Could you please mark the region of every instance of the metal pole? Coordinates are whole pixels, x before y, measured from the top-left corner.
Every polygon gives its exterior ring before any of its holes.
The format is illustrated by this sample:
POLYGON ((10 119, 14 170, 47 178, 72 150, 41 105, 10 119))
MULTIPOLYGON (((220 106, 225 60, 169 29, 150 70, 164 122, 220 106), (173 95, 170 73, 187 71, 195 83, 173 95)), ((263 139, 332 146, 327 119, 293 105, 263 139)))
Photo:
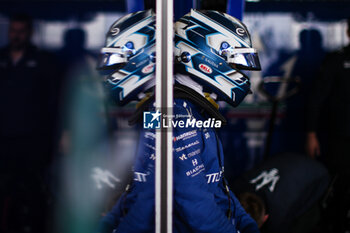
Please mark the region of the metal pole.
MULTIPOLYGON (((171 116, 173 112, 172 110, 173 102, 173 0, 157 0, 156 3, 156 83, 156 108, 161 110, 161 126, 164 115, 171 116)), ((156 233, 172 233, 173 181, 172 136, 172 129, 170 128, 156 130, 156 157, 155 182, 156 217, 155 221, 156 225, 156 233)))

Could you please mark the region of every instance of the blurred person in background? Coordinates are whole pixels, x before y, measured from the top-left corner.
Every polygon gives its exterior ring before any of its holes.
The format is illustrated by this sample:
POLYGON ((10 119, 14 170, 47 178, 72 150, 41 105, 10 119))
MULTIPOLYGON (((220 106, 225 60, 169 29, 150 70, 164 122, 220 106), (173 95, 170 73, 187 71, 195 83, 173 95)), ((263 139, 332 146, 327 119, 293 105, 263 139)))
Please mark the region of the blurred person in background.
MULTIPOLYGON (((65 31, 63 40, 65 45, 56 53, 61 68, 60 73, 61 78, 59 86, 59 106, 61 110, 60 116, 59 149, 62 154, 68 154, 70 149, 71 139, 70 133, 72 116, 77 110, 77 104, 71 104, 79 98, 83 101, 90 98, 98 102, 103 98, 103 93, 102 86, 99 80, 99 76, 96 71, 97 57, 93 53, 86 49, 86 33, 82 28, 76 27, 65 31)), ((94 106, 91 102, 91 108, 105 105, 102 103, 97 103, 94 106)), ((104 109, 100 109, 100 113, 104 112, 104 109)))
POLYGON ((51 158, 55 123, 57 90, 55 85, 57 72, 53 56, 46 52, 39 49, 30 42, 33 32, 33 22, 30 16, 22 14, 17 14, 10 19, 8 34, 8 45, 0 50, 0 152, 1 158, 0 167, 0 212, 2 221, 0 226, 1 232, 44 232, 48 197, 44 180, 44 175, 51 158))
MULTIPOLYGON (((308 112, 306 150, 309 156, 313 158, 321 154, 326 155, 325 159, 331 173, 336 179, 334 188, 335 202, 333 214, 329 215, 333 217, 334 228, 335 232, 348 232, 350 229, 350 181, 350 120, 350 93, 348 89, 350 85, 350 44, 340 50, 329 54, 325 58, 313 86, 313 90, 310 97, 308 112), (327 151, 320 150, 324 147, 320 143, 320 135, 327 134, 327 151), (323 115, 327 115, 328 119, 326 129, 320 130, 322 125, 320 120, 323 115)), ((350 17, 347 21, 347 34, 350 39, 350 17)))
POLYGON ((92 53, 86 48, 86 44, 87 36, 85 30, 79 27, 75 27, 65 30, 63 38, 64 44, 62 48, 58 50, 56 54, 61 68, 62 77, 61 84, 63 89, 61 94, 63 95, 67 94, 67 89, 69 85, 77 79, 79 79, 75 76, 85 72, 89 76, 98 74, 95 70, 96 65, 97 61, 97 55, 92 53))
MULTIPOLYGON (((306 130, 306 117, 307 101, 309 97, 312 83, 321 64, 325 53, 322 44, 322 35, 316 28, 303 29, 299 34, 299 40, 300 48, 291 54, 284 51, 281 51, 277 62, 271 65, 268 72, 268 75, 279 76, 285 79, 298 80, 298 92, 294 95, 288 97, 285 101, 286 108, 281 127, 282 135, 282 143, 280 144, 278 152, 285 152, 304 153, 305 145, 304 140, 300 140, 304 137, 306 130)), ((295 82, 281 83, 278 92, 278 93, 282 92, 282 95, 293 89, 296 84, 295 82)))
POLYGON ((60 82, 59 107, 59 125, 58 129, 59 143, 50 172, 50 189, 54 196, 55 212, 60 214, 55 215, 55 232, 89 232, 93 227, 96 212, 101 206, 108 205, 109 198, 114 196, 119 177, 105 166, 110 162, 109 151, 113 142, 109 143, 107 136, 106 114, 103 89, 101 78, 96 70, 97 62, 94 55, 86 47, 87 34, 84 29, 77 27, 66 29, 63 36, 64 45, 57 52, 61 78, 60 82), (81 199, 83 192, 85 197, 81 199), (114 178, 109 182, 110 177, 114 178), (72 193, 72 189, 77 190, 72 193))
MULTIPOLYGON (((284 129, 287 133, 285 141, 285 148, 287 152, 304 153, 305 146, 304 141, 301 139, 304 138, 306 127, 306 117, 307 101, 309 97, 312 86, 312 83, 315 78, 317 71, 321 64, 325 53, 322 46, 322 37, 320 32, 316 29, 305 29, 300 32, 299 37, 300 48, 291 59, 290 62, 293 64, 291 68, 290 78, 297 79, 301 82, 299 92, 291 97, 286 99, 286 103, 287 107, 286 112, 286 117, 284 123, 284 129), (296 140, 298 137, 300 140, 296 140)), ((292 88, 292 84, 288 84, 290 85, 289 89, 292 88)))

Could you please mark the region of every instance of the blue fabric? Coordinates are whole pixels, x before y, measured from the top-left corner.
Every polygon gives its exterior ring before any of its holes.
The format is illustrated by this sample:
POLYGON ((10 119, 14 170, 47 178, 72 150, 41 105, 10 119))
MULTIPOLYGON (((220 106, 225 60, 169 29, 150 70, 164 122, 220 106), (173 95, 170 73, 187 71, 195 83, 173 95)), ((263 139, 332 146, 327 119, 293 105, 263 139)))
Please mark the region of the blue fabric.
POLYGON ((195 2, 192 0, 176 0, 178 1, 174 1, 174 20, 176 21, 180 19, 180 18, 186 14, 191 11, 192 7, 193 9, 197 9, 196 2, 195 2))
MULTIPOLYGON (((248 233, 259 232, 256 223, 243 209, 234 194, 230 191, 230 197, 232 216, 229 220, 226 215, 229 205, 229 199, 224 189, 222 171, 218 157, 223 161, 223 155, 221 143, 217 141, 216 131, 210 128, 182 128, 176 127, 173 132, 173 145, 174 151, 173 155, 174 169, 174 233, 201 232, 213 233, 234 232, 248 233)), ((102 221, 102 226, 110 232, 111 228, 116 228, 115 232, 154 232, 154 171, 155 165, 154 156, 155 136, 154 131, 142 130, 140 137, 137 159, 134 168, 135 177, 130 192, 118 202, 102 221), (121 213, 126 212, 125 216, 121 213)), ((178 120, 187 120, 189 115, 199 120, 206 120, 199 113, 199 109, 189 102, 181 99, 176 99, 174 105, 174 114, 178 116, 178 120)))
POLYGON ((227 14, 228 14, 235 17, 240 20, 242 20, 243 16, 244 8, 244 0, 228 0, 227 5, 227 14))
POLYGON ((144 10, 144 1, 142 0, 130 0, 126 1, 127 5, 127 12, 129 13, 133 13, 135 12, 144 10))

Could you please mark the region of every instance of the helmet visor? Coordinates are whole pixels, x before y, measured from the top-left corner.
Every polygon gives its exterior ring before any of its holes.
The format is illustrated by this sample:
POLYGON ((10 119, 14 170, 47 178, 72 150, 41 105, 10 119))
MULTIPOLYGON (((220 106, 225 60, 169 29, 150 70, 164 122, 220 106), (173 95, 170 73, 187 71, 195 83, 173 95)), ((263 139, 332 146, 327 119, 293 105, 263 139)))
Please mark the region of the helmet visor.
POLYGON ((237 67, 238 68, 248 70, 261 70, 260 62, 259 59, 258 54, 256 50, 252 48, 235 48, 228 51, 229 55, 227 59, 227 62, 237 67))
POLYGON ((110 48, 106 47, 101 49, 101 51, 98 63, 97 69, 102 70, 120 69, 123 65, 124 66, 127 61, 127 56, 126 51, 120 48, 110 48))

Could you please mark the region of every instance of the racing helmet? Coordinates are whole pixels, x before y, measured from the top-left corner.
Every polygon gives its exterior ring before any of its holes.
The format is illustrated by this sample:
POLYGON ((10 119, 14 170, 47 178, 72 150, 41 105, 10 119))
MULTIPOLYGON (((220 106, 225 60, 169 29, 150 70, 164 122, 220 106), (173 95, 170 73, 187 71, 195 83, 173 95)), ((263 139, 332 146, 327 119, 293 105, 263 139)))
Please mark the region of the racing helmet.
POLYGON ((192 9, 191 12, 179 19, 175 24, 175 58, 176 64, 175 68, 176 72, 190 75, 196 81, 201 84, 205 92, 214 93, 218 100, 223 100, 234 106, 238 106, 247 94, 251 92, 249 78, 239 70, 259 70, 261 69, 257 52, 252 46, 251 38, 246 26, 239 20, 227 14, 211 10, 201 11, 192 9))
POLYGON ((106 38, 105 45, 101 50, 98 67, 102 74, 106 74, 106 87, 108 92, 118 105, 124 105, 133 100, 138 100, 144 97, 144 92, 154 86, 155 54, 155 15, 152 10, 148 10, 129 14, 121 18, 112 24, 107 33, 106 38))

